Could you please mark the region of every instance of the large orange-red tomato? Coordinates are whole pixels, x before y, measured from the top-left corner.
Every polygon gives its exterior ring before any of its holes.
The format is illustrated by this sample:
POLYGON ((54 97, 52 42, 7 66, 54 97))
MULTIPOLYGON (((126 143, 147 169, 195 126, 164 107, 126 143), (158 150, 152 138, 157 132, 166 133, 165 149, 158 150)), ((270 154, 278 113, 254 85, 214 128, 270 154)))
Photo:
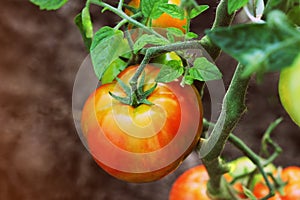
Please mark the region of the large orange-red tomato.
MULTIPOLYGON (((183 31, 185 31, 184 26, 188 25, 187 24, 187 20, 185 19, 181 19, 175 18, 166 13, 163 13, 159 18, 152 20, 152 25, 153 27, 164 28, 168 28, 172 27, 180 29, 183 31)), ((140 6, 140 0, 133 0, 127 5, 137 8, 140 6)), ((179 6, 181 2, 181 0, 169 0, 168 3, 170 4, 174 4, 179 6)), ((125 11, 128 15, 132 15, 132 13, 130 11, 126 10, 125 11)))
MULTIPOLYGON (((136 107, 121 103, 112 97, 109 93, 110 92, 118 96, 126 96, 118 82, 115 82, 102 85, 90 95, 85 104, 82 113, 81 125, 83 133, 87 141, 89 149, 96 162, 107 172, 113 176, 119 179, 130 182, 147 182, 157 180, 163 177, 177 168, 182 161, 193 149, 199 140, 202 129, 202 106, 199 94, 195 88, 190 86, 182 87, 177 81, 169 83, 158 83, 156 89, 147 98, 153 105, 142 104, 136 107)), ((145 75, 145 84, 142 88, 146 91, 154 85, 159 69, 151 65, 147 65, 144 71, 145 75)), ((139 66, 132 66, 125 69, 118 77, 127 85, 139 66)))

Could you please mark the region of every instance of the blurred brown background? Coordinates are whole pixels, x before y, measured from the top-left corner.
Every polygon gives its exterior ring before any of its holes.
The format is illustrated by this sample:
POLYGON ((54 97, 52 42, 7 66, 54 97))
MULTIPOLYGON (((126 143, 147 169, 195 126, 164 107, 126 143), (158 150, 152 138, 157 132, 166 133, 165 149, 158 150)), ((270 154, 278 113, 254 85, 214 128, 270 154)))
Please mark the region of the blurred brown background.
MULTIPOLYGON (((35 6, 25 0, 1 0, 0 15, 0 123, 0 200, 27 200, 37 199, 50 200, 54 199, 99 200, 141 200, 166 199, 172 183, 178 175, 186 169, 201 163, 194 152, 176 172, 157 182, 145 184, 128 184, 110 177, 98 167, 82 144, 75 130, 72 115, 71 103, 72 99, 72 88, 77 70, 87 55, 78 30, 73 22, 73 18, 82 8, 84 2, 72 0, 58 11, 41 11, 35 6)), ((269 124, 278 117, 283 116, 285 121, 274 131, 274 138, 284 148, 284 153, 276 160, 276 164, 284 166, 291 165, 300 165, 300 129, 292 123, 280 105, 277 93, 277 87, 278 73, 266 75, 264 82, 258 86, 252 79, 247 100, 248 111, 235 131, 243 139, 254 149, 258 150, 260 137, 269 124)), ((200 17, 193 23, 192 28, 201 34, 203 30, 211 25, 215 8, 214 4, 207 0, 200 4, 211 4, 210 10, 200 17)), ((224 74, 225 85, 227 86, 233 73, 235 62, 227 56, 223 56, 216 62, 224 74)), ((118 18, 110 18, 108 11, 101 16, 95 15, 101 11, 97 8, 93 7, 94 21, 97 27, 107 24, 114 24, 118 18)), ((229 159, 242 155, 231 145, 227 145, 224 156, 229 159)), ((209 113, 208 97, 205 97, 204 102, 209 113)))

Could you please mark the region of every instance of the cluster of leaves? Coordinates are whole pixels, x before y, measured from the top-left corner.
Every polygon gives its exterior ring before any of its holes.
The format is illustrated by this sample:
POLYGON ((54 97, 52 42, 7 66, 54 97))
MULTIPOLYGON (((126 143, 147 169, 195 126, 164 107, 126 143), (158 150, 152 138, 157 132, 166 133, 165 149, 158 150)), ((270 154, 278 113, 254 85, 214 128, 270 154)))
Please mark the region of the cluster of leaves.
MULTIPOLYGON (((197 34, 187 31, 185 34, 182 30, 173 27, 167 28, 166 37, 150 28, 143 31, 133 44, 131 36, 136 32, 130 31, 122 31, 118 25, 114 28, 107 26, 102 27, 93 34, 93 26, 89 10, 91 2, 100 5, 113 12, 117 10, 117 14, 122 16, 126 15, 124 11, 113 7, 100 1, 87 1, 86 5, 80 13, 75 18, 75 22, 81 32, 85 46, 90 53, 96 75, 104 83, 108 83, 115 79, 118 74, 128 66, 137 62, 135 58, 143 56, 149 45, 154 46, 159 46, 170 45, 180 38, 181 42, 197 38, 197 34)), ((187 1, 184 8, 173 4, 168 4, 168 0, 142 0, 139 10, 125 4, 123 6, 134 14, 141 13, 142 19, 138 19, 143 23, 137 25, 144 25, 151 26, 151 20, 156 19, 164 13, 167 13, 174 18, 182 19, 184 18, 193 19, 203 12, 208 9, 208 5, 198 5, 193 1, 187 1)), ((157 78, 157 82, 170 82, 182 75, 185 75, 184 83, 192 84, 194 80, 206 81, 215 79, 219 79, 223 76, 216 66, 205 58, 201 57, 193 61, 192 66, 183 67, 182 62, 171 61, 162 67, 161 71, 157 78)), ((57 9, 65 4, 67 0, 60 1, 32 0, 32 2, 40 6, 41 9, 57 9)), ((182 51, 178 52, 182 58, 187 57, 186 53, 182 51)), ((188 30, 189 25, 187 25, 186 30, 188 30)), ((186 60, 184 63, 190 64, 186 60)))
MULTIPOLYGON (((297 0, 268 0, 265 6, 262 18, 266 18, 266 22, 260 24, 256 23, 245 24, 222 28, 217 28, 206 32, 210 39, 225 52, 233 57, 242 64, 247 66, 243 76, 249 76, 254 73, 256 73, 261 77, 265 72, 278 71, 292 64, 300 51, 300 35, 299 31, 300 19, 300 2, 297 0)), ((250 1, 246 0, 228 0, 228 12, 232 12, 246 5, 250 1)), ((260 1, 256 1, 257 5, 260 1)))

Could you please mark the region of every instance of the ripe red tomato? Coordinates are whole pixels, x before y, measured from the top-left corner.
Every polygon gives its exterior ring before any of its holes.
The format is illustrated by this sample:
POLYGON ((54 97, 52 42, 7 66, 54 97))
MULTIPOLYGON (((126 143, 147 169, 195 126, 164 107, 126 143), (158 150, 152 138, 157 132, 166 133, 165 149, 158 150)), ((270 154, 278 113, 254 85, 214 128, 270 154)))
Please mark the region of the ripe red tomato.
MULTIPOLYGON (((276 192, 274 197, 268 199, 273 200, 300 200, 300 167, 296 166, 291 166, 287 167, 282 170, 281 177, 284 182, 287 182, 287 185, 285 185, 283 190, 284 192, 285 193, 281 195, 279 192, 276 192)), ((262 182, 258 182, 255 186, 253 190, 254 195, 258 198, 260 198, 266 196, 269 192, 269 190, 267 186, 262 182)))
MULTIPOLYGON (((199 94, 194 87, 181 87, 178 82, 174 82, 166 84, 159 82, 153 93, 146 98, 154 105, 142 104, 136 107, 124 104, 113 98, 109 93, 110 92, 118 96, 126 95, 117 82, 113 82, 101 86, 89 96, 83 108, 81 121, 83 133, 87 141, 91 153, 95 160, 103 169, 116 178, 130 182, 147 182, 157 180, 176 169, 185 157, 193 150, 199 139, 202 128, 202 106, 199 94)), ((147 90, 153 86, 155 78, 160 69, 149 65, 145 69, 145 81, 144 90, 147 90)), ((131 66, 120 73, 119 78, 127 85, 134 74, 138 66, 131 66)))
MULTIPOLYGON (((180 29, 184 32, 185 32, 185 29, 183 27, 187 25, 187 21, 186 19, 182 19, 174 18, 168 14, 164 13, 158 18, 153 20, 152 21, 152 25, 153 27, 166 28, 172 27, 180 29)), ((133 7, 138 8, 140 4, 140 0, 132 0, 128 5, 133 7)), ((180 5, 181 1, 182 0, 169 0, 168 3, 171 4, 180 5)), ((132 15, 131 11, 125 10, 125 13, 129 15, 132 15)))
MULTIPOLYGON (((269 195, 269 190, 267 186, 262 182, 257 183, 254 187, 253 192, 253 194, 256 196, 254 197, 260 198, 265 197, 268 193, 269 195)), ((281 197, 279 193, 277 191, 274 196, 268 199, 269 200, 281 200, 281 197)))
POLYGON ((284 181, 288 181, 289 183, 294 182, 300 182, 300 167, 296 166, 291 166, 284 168, 282 171, 282 180, 284 181))
POLYGON ((284 188, 284 194, 282 197, 283 200, 291 200, 300 199, 300 167, 296 166, 291 166, 284 168, 282 171, 282 179, 283 181, 287 181, 287 185, 284 188))
POLYGON ((209 177, 204 165, 201 165, 194 167, 184 172, 174 183, 170 192, 169 199, 170 200, 210 200, 206 193, 207 186, 206 185, 209 179, 209 177))
MULTIPOLYGON (((169 196, 169 200, 210 200, 206 192, 207 190, 207 186, 206 186, 209 179, 209 178, 208 174, 204 165, 201 165, 194 167, 184 172, 174 183, 171 189, 169 196)), ((237 192, 237 194, 241 199, 246 198, 246 197, 243 192, 243 188, 241 183, 238 182, 233 185, 233 189, 237 192)), ((231 181, 233 179, 232 178, 228 173, 224 176, 227 181, 231 181)))

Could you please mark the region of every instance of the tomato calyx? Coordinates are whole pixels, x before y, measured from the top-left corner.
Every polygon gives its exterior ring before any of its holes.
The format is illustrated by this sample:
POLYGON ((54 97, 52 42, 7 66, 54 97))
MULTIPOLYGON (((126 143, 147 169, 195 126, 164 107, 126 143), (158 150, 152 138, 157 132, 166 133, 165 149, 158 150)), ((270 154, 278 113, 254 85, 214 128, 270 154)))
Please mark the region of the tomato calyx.
POLYGON ((109 91, 109 93, 113 98, 124 104, 131 105, 129 106, 137 107, 142 104, 151 105, 153 105, 153 103, 148 100, 147 97, 152 94, 152 92, 156 89, 157 85, 157 83, 156 83, 149 89, 144 91, 145 79, 145 74, 143 73, 140 81, 137 85, 136 90, 135 90, 131 87, 127 85, 119 78, 116 78, 116 79, 118 83, 125 93, 126 96, 124 97, 118 96, 109 91))

